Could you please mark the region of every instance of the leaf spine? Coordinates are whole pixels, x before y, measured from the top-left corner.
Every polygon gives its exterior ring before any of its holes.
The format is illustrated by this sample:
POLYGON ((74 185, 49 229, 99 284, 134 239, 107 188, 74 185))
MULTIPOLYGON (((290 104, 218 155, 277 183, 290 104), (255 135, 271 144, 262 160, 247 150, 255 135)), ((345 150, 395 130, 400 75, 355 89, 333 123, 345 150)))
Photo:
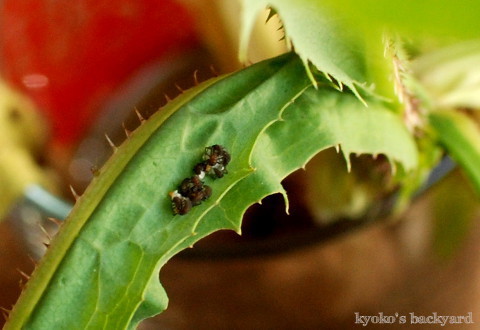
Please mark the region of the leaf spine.
POLYGON ((72 185, 70 185, 70 189, 75 200, 78 200, 80 197, 75 190, 72 185))
POLYGON ((198 74, 198 70, 199 69, 195 70, 193 74, 194 82, 195 86, 199 85, 198 74))
POLYGON ((47 219, 52 222, 59 226, 60 226, 64 223, 60 220, 52 217, 48 217, 47 219))
POLYGON ((24 272, 17 268, 16 270, 21 274, 19 275, 22 275, 25 279, 29 280, 30 278, 30 276, 24 272))
POLYGON ((42 224, 38 224, 38 225, 40 229, 45 235, 49 242, 51 242, 52 238, 51 236, 48 232, 43 226, 42 224))
POLYGON ((183 93, 184 91, 184 89, 180 87, 176 82, 174 85, 176 87, 179 92, 183 93))
POLYGON ((113 150, 114 153, 117 152, 118 148, 112 141, 106 133, 105 136, 105 137, 108 143, 113 150))
POLYGON ((5 308, 0 306, 0 309, 2 313, 3 318, 4 316, 5 321, 8 321, 9 319, 9 315, 11 311, 12 310, 9 310, 5 308))
POLYGON ((218 71, 217 71, 213 65, 209 65, 211 66, 209 67, 212 74, 216 77, 220 76, 219 75, 218 71))
POLYGON ((144 117, 141 114, 137 108, 134 109, 136 110, 134 110, 140 122, 140 124, 142 124, 146 121, 144 117))
POLYGON ((122 122, 122 126, 124 131, 127 138, 128 139, 129 139, 132 133, 132 131, 126 128, 125 124, 126 123, 122 122))
POLYGON ((34 266, 34 267, 38 266, 38 262, 30 255, 28 255, 29 260, 31 261, 34 266))

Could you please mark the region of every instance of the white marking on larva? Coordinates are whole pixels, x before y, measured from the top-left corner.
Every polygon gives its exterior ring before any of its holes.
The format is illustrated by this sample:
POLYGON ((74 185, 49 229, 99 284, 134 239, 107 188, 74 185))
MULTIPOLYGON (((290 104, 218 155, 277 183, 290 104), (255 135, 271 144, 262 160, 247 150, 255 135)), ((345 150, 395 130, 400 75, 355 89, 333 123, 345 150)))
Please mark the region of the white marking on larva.
POLYGON ((176 197, 183 197, 179 192, 178 194, 178 190, 176 190, 174 191, 169 193, 170 196, 172 200, 176 197))

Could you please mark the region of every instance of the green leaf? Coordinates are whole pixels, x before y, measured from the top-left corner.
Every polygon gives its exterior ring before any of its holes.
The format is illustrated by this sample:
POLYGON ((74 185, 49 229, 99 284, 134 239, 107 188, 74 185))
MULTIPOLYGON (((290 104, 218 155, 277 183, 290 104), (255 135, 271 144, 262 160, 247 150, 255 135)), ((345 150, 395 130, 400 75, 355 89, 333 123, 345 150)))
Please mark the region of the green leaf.
POLYGON ((417 158, 415 144, 399 118, 379 104, 366 109, 353 95, 336 91, 330 87, 312 88, 299 58, 288 53, 281 57, 259 63, 230 76, 207 82, 175 99, 138 129, 116 152, 77 203, 11 314, 6 329, 30 328, 35 329, 74 329, 97 328, 120 329, 135 327, 142 319, 159 313, 166 308, 167 298, 158 280, 159 269, 175 254, 211 232, 225 228, 240 230, 241 218, 247 207, 271 193, 284 192, 280 182, 287 174, 302 166, 318 151, 342 143, 345 155, 355 152, 384 153, 407 169, 415 167, 417 158), (212 197, 183 216, 173 216, 168 192, 174 190, 183 179, 192 175, 192 168, 200 159, 204 147, 218 143, 224 145, 232 155, 228 174, 222 179, 205 179, 213 191, 212 197))
POLYGON ((134 325, 141 319, 165 309, 167 300, 158 281, 158 271, 176 246, 194 234, 197 223, 206 215, 218 208, 218 203, 229 189, 253 170, 249 163, 251 153, 259 134, 279 118, 282 109, 300 94, 310 83, 298 58, 288 55, 260 63, 229 77, 205 83, 172 102, 143 125, 116 152, 79 200, 53 243, 41 265, 35 272, 27 289, 12 313, 7 329, 20 328, 123 328, 134 325), (193 166, 200 161, 204 147, 217 143, 226 146, 233 158, 229 166, 229 174, 223 179, 208 183, 213 189, 213 197, 184 216, 173 216, 168 192, 174 190, 184 178, 193 175, 193 166))
POLYGON ((480 109, 480 41, 474 40, 460 43, 431 52, 425 54, 414 60, 412 64, 412 70, 417 78, 428 93, 430 102, 434 108, 463 108, 480 109))
POLYGON ((480 2, 475 0, 461 0, 457 1, 443 0, 366 0, 362 1, 350 0, 311 0, 311 2, 320 2, 333 13, 335 13, 335 19, 341 19, 346 28, 355 29, 359 35, 372 33, 376 34, 379 30, 383 31, 387 29, 400 33, 404 36, 413 37, 435 37, 441 39, 458 38, 467 39, 478 38, 478 32, 480 25, 478 18, 478 12, 480 12, 480 2))
POLYGON ((480 197, 480 130, 477 123, 463 113, 455 111, 439 111, 429 114, 429 121, 437 133, 439 141, 443 144, 449 153, 464 170, 480 197))
POLYGON ((361 46, 348 34, 346 29, 340 28, 336 19, 332 19, 325 7, 321 5, 319 1, 303 0, 294 1, 288 0, 243 0, 244 6, 242 16, 242 26, 240 42, 240 60, 245 61, 249 36, 252 30, 257 14, 268 6, 272 8, 279 14, 284 27, 287 39, 292 42, 296 52, 302 59, 305 64, 306 69, 313 81, 313 75, 310 71, 309 62, 328 77, 336 80, 341 90, 343 84, 347 86, 361 99, 356 88, 365 81, 365 71, 361 46))
POLYGON ((317 90, 311 87, 284 110, 281 121, 275 122, 259 137, 252 155, 252 165, 256 170, 230 190, 220 202, 218 208, 204 218, 196 229, 196 236, 188 239, 176 249, 180 250, 192 245, 199 237, 203 237, 221 228, 226 229, 240 230, 242 216, 248 206, 260 201, 270 194, 283 193, 288 207, 287 196, 280 182, 289 174, 305 165, 316 153, 331 147, 341 145, 342 151, 348 160, 351 153, 384 154, 393 162, 398 162, 407 172, 417 166, 418 160, 416 145, 400 118, 390 112, 384 105, 372 102, 367 109, 351 94, 339 92, 329 87, 323 86, 317 90))

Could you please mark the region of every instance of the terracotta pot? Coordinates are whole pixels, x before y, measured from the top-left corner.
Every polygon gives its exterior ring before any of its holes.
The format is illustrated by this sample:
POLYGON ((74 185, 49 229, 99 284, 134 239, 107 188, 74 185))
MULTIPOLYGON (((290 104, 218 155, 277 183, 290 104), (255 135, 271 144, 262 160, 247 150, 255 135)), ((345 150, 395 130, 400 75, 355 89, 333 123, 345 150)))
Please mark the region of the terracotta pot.
MULTIPOLYGON (((320 239, 315 243, 304 246, 289 242, 291 249, 280 249, 277 254, 269 250, 259 250, 257 255, 250 254, 250 247, 242 248, 247 242, 238 242, 238 255, 217 253, 211 254, 214 243, 199 244, 197 253, 179 255, 166 265, 159 276, 170 298, 170 305, 164 313, 143 323, 140 329, 316 329, 320 328, 337 329, 361 327, 356 316, 376 316, 380 315, 397 316, 395 324, 388 324, 389 328, 423 328, 418 324, 412 324, 411 314, 427 316, 434 314, 454 316, 471 314, 475 322, 480 321, 480 282, 479 278, 480 262, 478 257, 480 228, 476 223, 455 254, 450 259, 441 259, 431 247, 433 222, 428 215, 429 206, 425 198, 411 208, 400 222, 373 224, 328 240, 320 239), (399 324, 401 315, 406 323, 399 324)), ((476 329, 475 324, 448 325, 444 328, 476 329)), ((218 237, 216 249, 221 250, 225 237, 218 237)), ((280 246, 287 242, 281 237, 277 242, 280 246)), ((377 327, 384 328, 384 324, 377 327)))

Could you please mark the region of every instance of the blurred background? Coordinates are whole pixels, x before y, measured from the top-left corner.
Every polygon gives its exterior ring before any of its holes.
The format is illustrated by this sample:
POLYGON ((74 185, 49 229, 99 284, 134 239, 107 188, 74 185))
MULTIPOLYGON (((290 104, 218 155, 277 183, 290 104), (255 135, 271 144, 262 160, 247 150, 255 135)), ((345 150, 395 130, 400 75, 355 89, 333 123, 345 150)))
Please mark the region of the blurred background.
MULTIPOLYGON (((479 205, 461 173, 454 172, 415 201, 408 211, 392 220, 372 207, 385 200, 392 191, 389 165, 383 158, 362 157, 353 160, 353 172, 347 174, 343 159, 332 149, 314 158, 304 170, 295 173, 283 182, 291 198, 291 215, 285 215, 282 197, 269 196, 261 206, 255 205, 246 213, 242 238, 228 232, 217 233, 176 257, 163 269, 160 276, 170 298, 170 305, 166 312, 141 324, 143 329, 306 328, 355 328, 355 312, 365 315, 407 315, 411 312, 420 315, 465 315, 472 311, 474 321, 480 321, 480 250, 479 205)), ((30 274, 57 226, 46 217, 64 218, 74 200, 69 186, 80 194, 111 153, 105 134, 118 146, 125 138, 124 128, 134 130, 139 123, 134 108, 146 119, 183 90, 209 77, 243 68, 237 59, 241 3, 235 0, 91 1, 73 0, 68 3, 32 0, 3 0, 0 7, 0 219, 0 306, 10 310, 26 281, 22 273, 30 274)), ((279 21, 274 17, 266 25, 267 11, 262 14, 252 35, 248 57, 252 63, 286 51, 279 21)))

